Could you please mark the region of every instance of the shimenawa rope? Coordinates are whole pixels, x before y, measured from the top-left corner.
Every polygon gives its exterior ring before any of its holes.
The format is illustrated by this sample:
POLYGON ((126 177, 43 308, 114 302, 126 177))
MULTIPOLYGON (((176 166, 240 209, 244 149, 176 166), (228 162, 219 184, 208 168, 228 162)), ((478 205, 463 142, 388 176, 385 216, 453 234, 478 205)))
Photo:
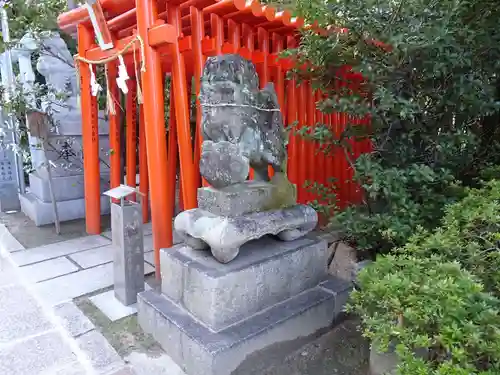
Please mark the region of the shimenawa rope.
MULTIPOLYGON (((145 60, 144 43, 142 39, 139 35, 137 35, 120 50, 108 57, 100 60, 91 60, 77 54, 74 58, 75 62, 75 67, 77 71, 77 75, 79 76, 79 68, 80 70, 79 61, 88 64, 91 70, 93 65, 99 65, 106 64, 116 59, 124 54, 138 41, 140 45, 141 59, 141 72, 146 72, 145 60)), ((115 104, 109 89, 109 80, 107 68, 105 68, 105 73, 107 89, 107 107, 108 113, 112 115, 116 114, 115 104)), ((139 79, 137 79, 137 85, 138 101, 140 104, 143 102, 142 91, 140 86, 139 79)), ((133 55, 134 53, 134 68, 137 73, 137 69, 136 52, 134 47, 133 55)), ((79 80, 77 80, 78 84, 79 80)))

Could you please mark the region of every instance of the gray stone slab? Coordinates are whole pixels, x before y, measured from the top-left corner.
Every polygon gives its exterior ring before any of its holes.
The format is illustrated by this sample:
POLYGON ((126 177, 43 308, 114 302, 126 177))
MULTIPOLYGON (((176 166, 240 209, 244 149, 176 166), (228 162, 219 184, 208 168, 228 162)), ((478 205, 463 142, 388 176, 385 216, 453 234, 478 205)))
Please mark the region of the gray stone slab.
POLYGON ((72 302, 65 302, 58 305, 54 306, 54 310, 56 315, 61 321, 63 327, 74 337, 76 337, 86 333, 94 329, 95 327, 94 325, 76 305, 72 302))
POLYGON ((183 306, 198 319, 213 329, 218 330, 256 313, 270 306, 285 300, 307 289, 314 287, 327 278, 327 245, 325 241, 311 238, 304 238, 291 242, 282 242, 268 237, 244 245, 241 255, 232 262, 224 265, 216 261, 209 252, 193 250, 186 246, 179 245, 171 249, 161 250, 162 293, 183 306))
POLYGON ((5 225, 1 224, 0 225, 0 254, 3 252, 14 252, 22 250, 24 250, 24 246, 14 237, 6 227, 5 225))
MULTIPOLYGON (((136 303, 129 306, 126 306, 119 301, 115 296, 114 290, 112 290, 90 297, 89 300, 102 312, 112 321, 116 321, 118 320, 137 313, 137 307, 136 303)), ((145 290, 151 289, 148 284, 145 283, 145 290)))
POLYGON ((42 282, 37 284, 37 289, 41 296, 49 303, 53 305, 68 301, 74 298, 111 286, 113 283, 113 266, 111 262, 97 267, 81 271, 54 279, 42 282))
MULTIPOLYGON (((77 365, 76 357, 62 337, 56 331, 51 331, 41 335, 17 342, 13 345, 0 348, 0 374, 11 375, 44 375, 61 374, 60 369, 70 365, 77 365)), ((63 373, 66 375, 74 373, 63 373)))
MULTIPOLYGON (((28 192, 19 196, 22 212, 30 218, 34 222, 36 226, 41 226, 55 223, 54 222, 53 208, 51 202, 44 202, 36 197, 33 193, 28 192)), ((72 200, 57 202, 57 206, 60 220, 61 222, 85 218, 85 198, 72 200)), ((109 214, 110 210, 110 202, 109 198, 105 196, 101 196, 101 214, 109 214)))
POLYGON ((153 291, 147 291, 139 294, 139 321, 142 328, 156 339, 171 358, 189 375, 214 375, 259 374, 266 368, 281 360, 286 354, 300 347, 308 341, 331 326, 334 318, 334 296, 318 287, 300 294, 217 333, 210 330, 177 305, 164 296, 153 291))
MULTIPOLYGON (((36 287, 41 296, 50 304, 55 305, 96 291, 113 285, 113 263, 106 263, 106 264, 91 268, 79 271, 74 273, 38 283, 36 287)), ((145 275, 154 272, 154 268, 147 264, 144 265, 145 275)))
POLYGON ((83 268, 91 268, 100 265, 108 263, 113 261, 113 246, 112 244, 100 247, 68 255, 73 261, 83 268))
POLYGON ((213 214, 223 216, 237 216, 262 210, 271 206, 271 202, 274 186, 267 182, 251 180, 252 181, 246 181, 240 184, 231 185, 220 189, 216 189, 212 187, 207 187, 199 188, 197 193, 198 207, 213 214))
POLYGON ((0 288, 7 285, 14 284, 19 282, 20 274, 17 266, 15 266, 9 257, 2 256, 0 252, 0 288))
POLYGON ((21 273, 23 278, 29 282, 35 283, 71 273, 75 272, 80 269, 65 257, 61 257, 21 267, 20 268, 21 273))
POLYGON ((97 374, 105 374, 122 369, 124 367, 124 363, 122 359, 102 334, 94 330, 83 335, 78 338, 77 341, 80 348, 88 357, 97 374))
POLYGON ((185 375, 184 371, 167 355, 163 353, 159 355, 155 355, 154 357, 150 356, 147 353, 133 352, 124 359, 133 367, 136 375, 185 375))
POLYGON ((107 245, 111 243, 109 240, 101 236, 87 236, 43 246, 12 254, 12 259, 17 265, 21 266, 59 257, 85 250, 107 245))
POLYGON ((144 254, 145 262, 146 262, 152 266, 154 266, 155 262, 154 257, 154 251, 149 251, 151 252, 147 252, 144 254))
MULTIPOLYGON (((68 255, 70 258, 83 268, 90 268, 94 267, 98 265, 105 264, 113 261, 113 245, 104 246, 68 255)), ((152 249, 148 251, 152 254, 152 249)), ((154 262, 150 264, 154 265, 154 262)))
POLYGON ((0 288, 0 344, 4 344, 10 341, 20 339, 27 336, 36 335, 49 330, 53 328, 53 324, 47 319, 42 308, 34 298, 21 285, 11 285, 0 288))
POLYGON ((149 264, 148 263, 144 263, 144 274, 147 275, 148 275, 155 272, 155 268, 149 264))
MULTIPOLYGON (((53 185, 56 201, 66 201, 84 198, 84 177, 82 173, 81 175, 69 176, 57 176, 53 177, 53 185)), ((39 176, 37 172, 29 173, 30 190, 36 197, 44 202, 52 202, 48 180, 39 176)), ((103 175, 101 178, 101 193, 109 189, 109 175, 103 175)))
POLYGON ((338 315, 344 312, 344 308, 346 303, 353 288, 353 283, 336 277, 331 277, 326 281, 319 285, 322 288, 335 296, 335 314, 338 315))

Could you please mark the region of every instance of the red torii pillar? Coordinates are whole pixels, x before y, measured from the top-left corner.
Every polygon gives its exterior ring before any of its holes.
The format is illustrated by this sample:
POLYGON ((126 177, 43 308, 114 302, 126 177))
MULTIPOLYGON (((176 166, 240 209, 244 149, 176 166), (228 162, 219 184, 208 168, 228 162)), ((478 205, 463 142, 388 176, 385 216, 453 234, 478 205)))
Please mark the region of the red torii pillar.
MULTIPOLYGON (((88 234, 100 234, 101 230, 100 179, 99 142, 98 119, 97 98, 92 96, 90 87, 91 77, 89 65, 78 60, 80 76, 80 80, 82 117, 82 133, 83 145, 85 152, 83 164, 84 164, 85 207, 86 217, 86 230, 88 234)), ((83 25, 78 25, 78 51, 80 56, 85 56, 86 49, 90 48, 94 41, 94 32, 89 28, 83 25)))
MULTIPOLYGON (((148 31, 158 19, 157 1, 153 0, 137 0, 136 5, 138 33, 144 43, 144 55, 146 67, 145 72, 141 72, 142 78, 144 104, 143 105, 147 150, 148 172, 150 180, 150 192, 152 203, 151 211, 155 259, 155 264, 159 266, 159 249, 172 247, 172 222, 168 219, 172 216, 168 212, 168 198, 166 194, 169 182, 163 169, 167 164, 167 149, 164 120, 164 105, 163 78, 160 55, 149 43, 149 36, 148 31)), ((160 269, 156 267, 156 278, 160 279, 160 269)))

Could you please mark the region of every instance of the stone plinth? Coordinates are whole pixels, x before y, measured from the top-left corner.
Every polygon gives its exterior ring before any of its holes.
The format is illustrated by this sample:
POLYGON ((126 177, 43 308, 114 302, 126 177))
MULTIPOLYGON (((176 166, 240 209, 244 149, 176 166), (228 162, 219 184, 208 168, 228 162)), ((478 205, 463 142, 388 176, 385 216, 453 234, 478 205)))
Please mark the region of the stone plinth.
MULTIPOLYGON (((84 198, 84 175, 76 175, 74 176, 67 176, 53 177, 53 185, 55 198, 57 202, 76 200, 84 198)), ((52 201, 50 193, 49 181, 47 179, 40 177, 37 172, 29 173, 30 191, 35 197, 44 202, 51 203, 52 201)), ((102 175, 101 179, 101 193, 109 189, 109 175, 102 175)))
MULTIPOLYGON (((34 222, 36 226, 48 225, 54 223, 54 216, 52 203, 48 202, 44 202, 31 193, 27 193, 19 196, 22 212, 34 222)), ((85 198, 66 201, 60 201, 56 203, 60 222, 79 219, 85 217, 85 198)), ((105 196, 101 196, 101 214, 108 214, 110 211, 110 205, 109 198, 105 196)))
MULTIPOLYGON (((74 176, 65 176, 53 177, 53 185, 60 221, 66 221, 85 218, 84 178, 83 174, 74 176)), ((38 226, 54 223, 54 217, 49 184, 48 180, 40 176, 38 172, 29 173, 30 189, 26 194, 20 195, 21 207, 22 212, 26 215, 38 226)), ((110 208, 109 198, 101 195, 101 214, 109 214, 110 208)), ((109 176, 104 174, 101 178, 101 193, 109 189, 109 176)))
POLYGON ((138 317, 141 327, 155 338, 171 358, 189 375, 238 375, 259 374, 265 369, 282 361, 284 357, 331 327, 340 313, 352 286, 338 279, 326 279, 327 243, 311 236, 290 243, 264 238, 245 245, 240 257, 230 264, 220 264, 208 254, 190 249, 184 246, 164 250, 162 254, 162 293, 148 291, 138 294, 138 317))
POLYGON ((270 205, 270 201, 272 197, 274 186, 266 182, 253 180, 238 184, 232 185, 224 188, 218 189, 211 187, 198 188, 198 208, 209 212, 215 215, 224 216, 237 216, 262 210, 270 205))
POLYGON ((182 244, 161 253, 162 292, 174 302, 180 304, 196 318, 212 329, 219 330, 251 315, 271 305, 278 303, 317 285, 327 277, 326 265, 328 260, 326 242, 317 239, 305 238, 290 242, 281 242, 269 237, 243 245, 241 256, 226 265, 220 263, 211 256, 210 252, 193 250, 182 244))
POLYGON ((197 250, 210 248, 213 256, 221 263, 228 263, 237 257, 243 244, 269 234, 276 235, 284 241, 290 241, 300 238, 314 229, 317 223, 317 212, 309 206, 303 205, 297 205, 289 208, 252 213, 239 216, 233 216, 229 217, 216 215, 200 209, 195 209, 184 211, 177 216, 174 222, 175 229, 188 245, 197 250))

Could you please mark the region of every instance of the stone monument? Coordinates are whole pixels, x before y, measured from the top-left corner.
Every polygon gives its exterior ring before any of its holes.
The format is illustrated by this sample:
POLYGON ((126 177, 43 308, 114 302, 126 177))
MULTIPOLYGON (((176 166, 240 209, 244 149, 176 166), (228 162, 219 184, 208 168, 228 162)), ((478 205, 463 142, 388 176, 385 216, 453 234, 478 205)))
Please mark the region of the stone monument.
POLYGON ((161 293, 149 290, 138 295, 138 316, 141 327, 158 341, 166 352, 188 375, 218 375, 259 374, 331 326, 339 315, 352 285, 337 279, 329 279, 327 274, 328 244, 311 233, 317 222, 317 214, 311 207, 297 204, 295 188, 287 179, 284 169, 286 154, 282 119, 273 86, 259 90, 257 73, 252 63, 235 54, 208 58, 203 75, 201 91, 203 144, 199 170, 211 186, 198 189, 198 208, 180 213, 175 220, 175 228, 185 243, 161 251, 161 293), (256 179, 247 182, 247 176, 252 168, 256 179), (268 173, 269 168, 275 173, 270 180, 268 173))
MULTIPOLYGON (((11 122, 8 118, 8 116, 4 111, 2 107, 0 110, 0 212, 12 211, 20 209, 20 205, 18 189, 18 174, 15 159, 15 152, 10 146, 15 143, 12 134, 11 122)), ((2 87, 5 89, 10 85, 7 60, 6 51, 0 55, 0 67, 2 87)))
MULTIPOLYGON (((17 50, 21 79, 26 97, 32 95, 35 78, 31 61, 31 55, 37 49, 40 53, 36 66, 39 73, 43 76, 50 91, 41 101, 41 107, 34 102, 33 107, 48 115, 51 120, 50 136, 45 140, 30 135, 30 148, 33 170, 29 175, 30 191, 21 197, 22 211, 38 225, 53 223, 53 213, 46 166, 50 162, 54 191, 61 222, 85 217, 82 140, 81 115, 78 96, 77 74, 72 57, 63 39, 56 33, 47 33, 41 41, 36 41, 28 34, 23 37, 17 50), (40 146, 44 142, 45 153, 40 146)), ((102 161, 109 159, 107 153, 109 148, 108 126, 104 113, 99 112, 99 133, 100 157, 102 161)), ((109 189, 109 165, 101 161, 101 192, 109 189)), ((101 213, 108 213, 110 209, 109 200, 102 195, 101 200, 101 213)))

